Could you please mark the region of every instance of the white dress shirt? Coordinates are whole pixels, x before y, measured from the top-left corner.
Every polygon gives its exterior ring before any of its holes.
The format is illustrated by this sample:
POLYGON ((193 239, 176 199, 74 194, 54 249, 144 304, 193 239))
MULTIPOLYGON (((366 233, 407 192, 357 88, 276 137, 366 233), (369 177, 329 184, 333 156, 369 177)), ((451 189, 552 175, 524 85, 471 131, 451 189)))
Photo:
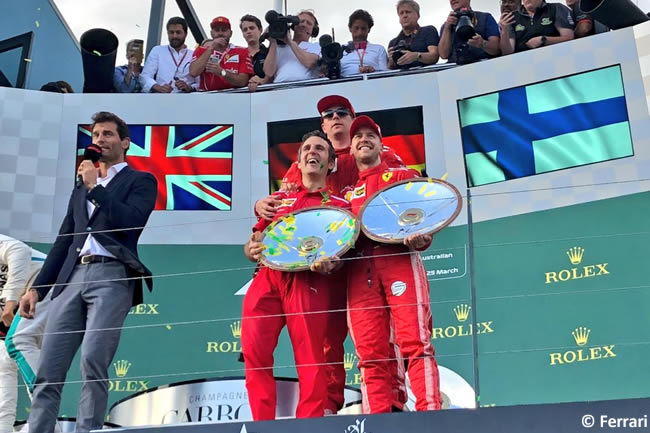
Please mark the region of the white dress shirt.
MULTIPOLYGON (((97 255, 115 258, 115 256, 108 251, 90 234, 89 234, 79 254, 80 257, 86 255, 97 255)), ((127 166, 127 162, 123 162, 110 167, 106 176, 102 178, 98 178, 97 184, 106 187, 110 182, 121 170, 127 166)), ((90 200, 86 200, 88 216, 90 218, 96 207, 90 200)))
POLYGON ((357 49, 349 53, 344 53, 344 54, 341 60, 341 76, 346 77, 361 73, 359 71, 361 59, 363 58, 363 66, 372 66, 377 71, 381 71, 388 70, 388 59, 386 49, 381 45, 377 44, 367 43, 367 47, 365 49, 357 49))
MULTIPOLYGON (((273 83, 306 80, 319 77, 319 70, 317 66, 310 69, 305 67, 297 58, 290 47, 287 45, 277 46, 277 55, 276 59, 277 69, 273 83)), ((299 43, 300 48, 310 53, 315 54, 320 56, 320 45, 317 43, 312 43, 304 41, 299 43)))
POLYGON ((186 48, 177 51, 168 45, 160 45, 154 47, 146 58, 145 64, 139 78, 144 93, 151 92, 154 84, 164 85, 169 84, 173 87, 172 93, 178 93, 183 91, 176 89, 174 76, 185 82, 193 88, 198 90, 199 81, 199 77, 192 77, 189 71, 189 66, 194 51, 186 48))

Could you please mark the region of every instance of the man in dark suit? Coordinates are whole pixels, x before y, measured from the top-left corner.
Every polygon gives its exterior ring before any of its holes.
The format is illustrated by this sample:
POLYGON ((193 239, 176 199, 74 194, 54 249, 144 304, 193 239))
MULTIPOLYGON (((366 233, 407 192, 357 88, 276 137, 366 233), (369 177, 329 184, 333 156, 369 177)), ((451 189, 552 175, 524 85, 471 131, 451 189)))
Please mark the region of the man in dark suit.
POLYGON ((42 347, 42 362, 35 381, 32 405, 29 421, 30 431, 41 433, 53 432, 59 408, 63 383, 77 349, 81 346, 81 367, 82 385, 75 431, 82 432, 102 428, 108 397, 108 371, 119 342, 120 330, 131 306, 142 302, 142 278, 152 290, 151 272, 140 262, 137 251, 138 239, 155 205, 157 190, 156 180, 151 174, 130 169, 124 159, 130 143, 128 127, 124 121, 112 113, 100 112, 93 115, 92 142, 102 150, 98 169, 88 160, 83 161, 78 168, 78 174, 84 182, 73 190, 59 234, 32 288, 20 300, 20 315, 32 319, 39 301, 50 295, 52 302, 42 347))

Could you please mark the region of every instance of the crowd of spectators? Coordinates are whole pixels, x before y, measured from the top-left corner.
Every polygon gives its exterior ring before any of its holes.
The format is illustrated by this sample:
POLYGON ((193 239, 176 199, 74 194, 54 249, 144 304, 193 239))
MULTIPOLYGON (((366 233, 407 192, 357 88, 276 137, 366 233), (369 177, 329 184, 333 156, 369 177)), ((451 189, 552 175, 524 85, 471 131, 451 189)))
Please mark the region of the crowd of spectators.
MULTIPOLYGON (((420 5, 414 0, 398 0, 396 7, 402 31, 385 47, 367 41, 375 22, 370 13, 359 8, 350 15, 348 25, 352 40, 341 49, 340 70, 343 77, 392 69, 405 69, 436 64, 442 58, 452 63, 465 64, 553 44, 609 30, 579 9, 579 0, 565 0, 565 4, 535 0, 493 0, 500 2, 501 15, 498 23, 490 13, 472 10, 471 0, 449 0, 450 14, 439 30, 434 25, 420 25, 420 5)), ((115 67, 114 88, 119 93, 170 93, 220 90, 245 87, 254 92, 260 84, 307 80, 328 75, 321 61, 321 44, 310 41, 319 35, 318 21, 313 11, 306 10, 298 13, 299 22, 280 39, 265 33, 260 18, 247 14, 240 19, 239 27, 248 47, 237 47, 230 42, 233 32, 230 20, 222 16, 212 19, 210 37, 193 50, 186 46, 188 27, 183 18, 175 17, 169 20, 166 27, 169 44, 153 47, 143 64, 143 40, 130 40, 127 46, 127 64, 115 67), (268 41, 268 47, 261 42, 268 41)))

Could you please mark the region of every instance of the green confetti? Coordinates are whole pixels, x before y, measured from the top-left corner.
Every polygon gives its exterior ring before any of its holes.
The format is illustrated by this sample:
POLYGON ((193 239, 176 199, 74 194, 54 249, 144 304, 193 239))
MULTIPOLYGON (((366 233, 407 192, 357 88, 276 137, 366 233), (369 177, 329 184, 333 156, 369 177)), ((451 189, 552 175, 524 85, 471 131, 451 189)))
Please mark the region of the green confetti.
POLYGON ((93 50, 93 53, 98 56, 102 56, 101 52, 97 51, 98 50, 93 50))
POLYGON ((267 160, 263 160, 262 163, 266 165, 270 164, 269 163, 269 161, 267 160))
POLYGON ((322 162, 320 165, 320 169, 323 169, 324 168, 324 164, 322 162))

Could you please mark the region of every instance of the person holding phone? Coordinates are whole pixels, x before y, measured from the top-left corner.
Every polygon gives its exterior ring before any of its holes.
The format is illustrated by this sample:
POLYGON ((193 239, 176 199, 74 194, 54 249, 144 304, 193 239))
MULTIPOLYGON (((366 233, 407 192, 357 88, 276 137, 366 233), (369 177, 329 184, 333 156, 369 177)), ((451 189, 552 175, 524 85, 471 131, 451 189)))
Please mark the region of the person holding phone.
POLYGON ((127 44, 127 52, 126 56, 128 61, 127 65, 122 65, 115 68, 113 80, 115 92, 120 93, 142 93, 142 87, 139 81, 139 77, 142 70, 142 62, 144 57, 143 50, 144 41, 139 39, 132 39, 127 44))

